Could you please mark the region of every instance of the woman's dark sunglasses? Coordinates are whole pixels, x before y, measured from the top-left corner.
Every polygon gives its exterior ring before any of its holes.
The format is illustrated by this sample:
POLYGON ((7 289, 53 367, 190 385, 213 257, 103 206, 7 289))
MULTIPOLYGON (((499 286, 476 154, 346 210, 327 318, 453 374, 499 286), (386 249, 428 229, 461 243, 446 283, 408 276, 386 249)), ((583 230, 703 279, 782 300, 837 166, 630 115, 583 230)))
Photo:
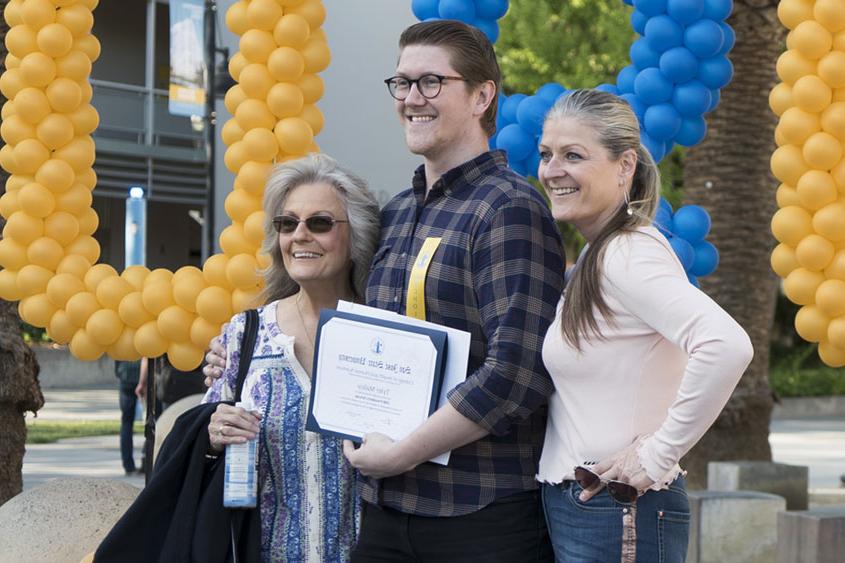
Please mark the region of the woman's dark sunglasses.
POLYGON ((574 469, 575 481, 584 489, 591 489, 601 483, 605 483, 609 494, 615 500, 622 503, 632 503, 638 498, 639 494, 636 488, 630 484, 615 480, 602 480, 600 476, 589 469, 579 466, 574 469))
POLYGON ((347 223, 347 220, 338 220, 326 215, 315 215, 302 220, 290 215, 281 215, 273 218, 272 223, 277 233, 284 234, 289 234, 294 232, 297 228, 300 222, 304 222, 307 229, 314 234, 322 234, 327 233, 333 229, 336 223, 347 223))

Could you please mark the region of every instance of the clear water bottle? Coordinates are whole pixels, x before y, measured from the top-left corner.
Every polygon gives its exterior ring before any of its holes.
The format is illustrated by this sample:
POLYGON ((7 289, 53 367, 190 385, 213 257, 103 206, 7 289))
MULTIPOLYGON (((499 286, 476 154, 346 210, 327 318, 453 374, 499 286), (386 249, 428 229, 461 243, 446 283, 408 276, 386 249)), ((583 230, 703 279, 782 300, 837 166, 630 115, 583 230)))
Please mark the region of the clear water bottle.
MULTIPOLYGON (((226 447, 225 456, 224 501, 224 506, 231 508, 253 508, 257 506, 257 464, 258 436, 254 439, 241 444, 230 444, 226 447)), ((235 405, 250 410, 252 405, 242 401, 235 405)))

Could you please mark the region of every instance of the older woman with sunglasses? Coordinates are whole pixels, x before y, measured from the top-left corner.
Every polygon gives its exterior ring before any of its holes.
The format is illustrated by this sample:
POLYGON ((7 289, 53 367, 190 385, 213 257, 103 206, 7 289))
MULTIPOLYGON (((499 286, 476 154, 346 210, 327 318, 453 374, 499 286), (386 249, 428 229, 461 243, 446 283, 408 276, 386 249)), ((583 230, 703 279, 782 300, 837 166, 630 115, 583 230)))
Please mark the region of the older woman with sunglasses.
POLYGON ((751 359, 752 349, 746 332, 710 298, 690 284, 667 239, 651 225, 658 202, 659 171, 641 142, 637 118, 623 99, 596 90, 577 90, 558 100, 546 118, 540 145, 539 179, 547 192, 555 219, 573 224, 589 243, 566 276, 566 288, 544 342, 543 359, 555 385, 538 477, 543 484, 544 509, 558 562, 616 561, 681 562, 685 559, 689 529, 689 507, 679 461, 713 423, 751 359))
MULTIPOLYGON (((213 414, 208 427, 213 456, 221 454, 227 445, 241 443, 259 436, 258 493, 261 522, 261 553, 263 561, 345 561, 356 539, 359 515, 354 472, 343 457, 341 441, 305 431, 316 331, 320 308, 335 308, 339 300, 362 300, 370 261, 377 242, 379 226, 379 206, 364 181, 339 167, 334 160, 324 155, 313 155, 275 167, 265 188, 264 207, 267 216, 263 249, 273 259, 265 275, 264 305, 259 308, 258 337, 242 394, 255 411, 221 404, 213 414)), ((206 394, 205 403, 233 399, 246 316, 242 314, 232 318, 220 340, 225 349, 226 367, 206 394)))

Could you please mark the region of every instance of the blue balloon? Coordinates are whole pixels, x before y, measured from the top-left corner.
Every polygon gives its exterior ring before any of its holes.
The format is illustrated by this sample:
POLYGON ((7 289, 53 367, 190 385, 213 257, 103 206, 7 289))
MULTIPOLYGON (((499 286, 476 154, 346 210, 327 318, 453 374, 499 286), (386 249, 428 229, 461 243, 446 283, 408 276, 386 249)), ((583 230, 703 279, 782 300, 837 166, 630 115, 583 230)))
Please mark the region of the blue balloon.
POLYGON ((548 101, 540 96, 535 95, 522 100, 517 111, 517 120, 520 126, 526 131, 534 136, 538 136, 542 133, 542 129, 545 118, 551 105, 548 101))
POLYGON ((724 56, 718 56, 707 59, 701 60, 699 64, 699 80, 711 89, 716 88, 723 88, 731 81, 733 74, 733 66, 729 59, 724 56))
POLYGON ((692 275, 701 277, 709 275, 715 271, 719 263, 719 255, 718 251, 714 245, 707 241, 702 241, 694 245, 694 261, 689 271, 692 275))
POLYGON ((709 58, 718 54, 724 43, 725 39, 724 30, 720 24, 712 20, 703 19, 696 22, 687 27, 684 32, 684 45, 697 57, 701 59, 709 58))
POLYGON ((640 35, 644 35, 645 30, 645 26, 649 18, 649 17, 637 10, 633 10, 630 17, 630 22, 633 30, 640 35))
POLYGON ((705 138, 707 130, 707 126, 703 117, 689 117, 683 119, 678 133, 674 136, 674 141, 678 144, 685 147, 691 147, 697 145, 705 138))
POLYGON ((712 112, 718 105, 720 101, 721 94, 719 89, 710 89, 711 97, 711 103, 709 108, 708 108, 706 113, 712 112))
POLYGON ((669 242, 679 259, 685 271, 688 271, 692 265, 695 257, 695 252, 691 244, 685 240, 677 236, 675 236, 669 239, 669 242))
POLYGON ((679 208, 675 213, 673 217, 672 230, 675 236, 682 238, 693 244, 700 242, 707 236, 711 227, 711 220, 709 214, 703 207, 696 205, 687 205, 679 208))
POLYGON ((518 161, 514 161, 509 159, 509 165, 512 170, 518 174, 524 177, 528 177, 528 166, 526 161, 522 160, 518 161))
POLYGON ((650 105, 656 104, 668 101, 671 99, 673 91, 673 84, 656 68, 647 68, 639 73, 635 80, 634 89, 635 93, 645 104, 650 105))
POLYGON ((637 117, 639 123, 642 124, 643 123, 645 111, 646 111, 648 106, 641 101, 635 94, 631 93, 632 94, 624 94, 620 97, 623 99, 629 104, 637 117))
POLYGON ((497 20, 502 17, 507 13, 509 5, 509 0, 475 0, 476 13, 478 18, 488 20, 497 20))
POLYGON ((595 87, 595 91, 596 90, 616 95, 620 95, 617 86, 610 84, 604 83, 595 87))
POLYGON ((637 68, 633 65, 629 65, 624 68, 617 74, 616 85, 620 93, 624 94, 633 93, 634 89, 634 82, 638 73, 637 68))
POLYGON ((711 104, 712 99, 710 90, 698 80, 693 80, 682 84, 676 85, 673 94, 672 103, 678 111, 683 117, 697 117, 702 115, 707 111, 711 104))
POLYGON ((629 50, 631 60, 637 69, 642 70, 652 67, 657 67, 659 64, 660 53, 651 47, 651 46, 644 37, 633 42, 629 50))
POLYGON ((537 90, 536 95, 546 100, 552 104, 557 100, 559 96, 566 92, 566 88, 557 83, 546 83, 537 90))
POLYGON ((667 15, 658 15, 650 19, 647 23, 645 29, 645 37, 651 46, 655 51, 662 52, 674 47, 682 45, 683 41, 683 26, 667 15))
MULTIPOLYGON (((661 205, 657 210, 654 221, 654 226, 663 234, 668 238, 671 234, 672 212, 668 211, 661 205)), ((661 201, 664 201, 661 197, 661 201)))
POLYGON ((623 3, 630 6, 633 5, 633 0, 623 0, 623 3))
POLYGON ((525 176, 528 177, 528 176, 538 178, 538 170, 540 162, 540 155, 539 150, 534 150, 524 162, 526 172, 525 176))
POLYGON ((700 284, 697 278, 691 274, 687 273, 687 278, 691 285, 692 285, 697 288, 700 288, 700 284))
POLYGON ((646 131, 641 131, 641 142, 649 152, 656 163, 659 163, 664 157, 666 153, 666 144, 660 141, 655 140, 650 137, 646 131))
POLYGON ((504 150, 508 153, 508 158, 512 163, 525 160, 530 154, 532 150, 536 150, 536 137, 527 132, 517 124, 510 124, 503 128, 497 136, 497 148, 504 150))
POLYGON ((683 25, 687 25, 700 19, 704 13, 705 5, 705 0, 668 0, 667 5, 667 14, 677 22, 683 25))
POLYGON ((658 203, 659 209, 663 209, 669 213, 670 218, 674 211, 670 203, 664 197, 658 197, 658 203))
POLYGON ((440 18, 458 20, 470 24, 475 23, 476 15, 475 3, 471 0, 440 0, 439 9, 440 18))
POLYGON ((677 134, 681 127, 682 119, 680 115, 674 107, 668 103, 663 103, 650 106, 645 112, 644 121, 645 130, 652 139, 664 142, 671 139, 677 134))
POLYGON ((508 124, 517 123, 517 112, 520 102, 528 97, 525 94, 517 93, 509 96, 507 98, 503 104, 502 109, 502 117, 508 124))
POLYGON ((735 44, 736 40, 736 36, 735 32, 732 27, 724 22, 720 22, 720 27, 723 31, 724 41, 722 46, 717 55, 727 55, 731 51, 735 44))
POLYGON ((675 47, 668 50, 662 54, 659 63, 660 70, 668 79, 677 84, 687 82, 695 77, 698 72, 698 58, 690 51, 684 47, 675 47))
POLYGON ((415 16, 421 21, 431 18, 439 18, 439 13, 438 9, 439 5, 439 0, 412 0, 412 10, 415 16))
POLYGON ((666 12, 667 0, 634 0, 633 3, 634 8, 641 12, 648 17, 652 17, 666 12))
POLYGON ((497 131, 501 129, 508 124, 508 121, 504 118, 503 113, 503 106, 507 99, 507 95, 500 93, 498 97, 497 108, 496 125, 497 131))
POLYGON ((499 36, 500 30, 499 25, 496 20, 491 20, 479 19, 475 21, 474 25, 484 33, 492 44, 495 44, 499 36))
POLYGON ((703 17, 709 19, 719 21, 727 19, 733 10, 733 0, 705 0, 705 4, 704 8, 703 17))

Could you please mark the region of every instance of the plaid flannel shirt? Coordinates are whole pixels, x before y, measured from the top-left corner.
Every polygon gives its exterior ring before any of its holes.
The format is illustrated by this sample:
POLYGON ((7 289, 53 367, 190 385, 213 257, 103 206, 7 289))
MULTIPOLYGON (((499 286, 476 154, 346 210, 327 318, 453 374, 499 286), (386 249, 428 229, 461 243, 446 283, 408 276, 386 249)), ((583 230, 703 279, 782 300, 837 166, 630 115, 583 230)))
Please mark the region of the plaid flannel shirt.
POLYGON ((542 342, 562 292, 564 264, 559 233, 545 201, 530 184, 507 167, 505 154, 496 150, 484 154, 442 175, 426 198, 426 181, 423 166, 416 171, 412 188, 397 195, 382 211, 382 228, 379 248, 372 262, 367 291, 367 305, 405 314, 407 284, 416 257, 426 237, 443 237, 432 261, 425 282, 426 316, 429 321, 471 332, 471 345, 467 380, 449 393, 449 402, 459 413, 490 431, 490 435, 453 451, 448 466, 425 463, 407 473, 382 480, 364 479, 362 493, 364 501, 423 516, 457 516, 474 512, 497 499, 537 488, 535 477, 545 429, 547 398, 554 388, 541 359, 542 342))

